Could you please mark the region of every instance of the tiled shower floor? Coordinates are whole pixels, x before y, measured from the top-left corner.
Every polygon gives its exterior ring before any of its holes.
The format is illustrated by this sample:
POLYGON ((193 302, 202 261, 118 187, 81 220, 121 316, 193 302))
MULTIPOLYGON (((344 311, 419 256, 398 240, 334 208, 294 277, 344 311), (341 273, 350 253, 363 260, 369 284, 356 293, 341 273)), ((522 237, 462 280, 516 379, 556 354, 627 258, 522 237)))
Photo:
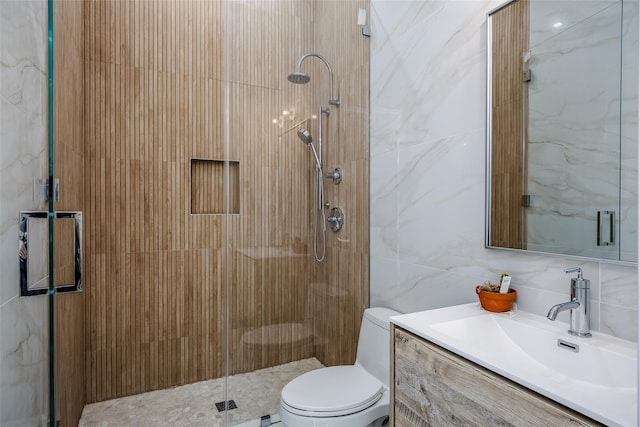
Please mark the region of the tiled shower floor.
MULTIPOLYGON (((125 397, 88 405, 84 408, 79 426, 84 427, 174 426, 195 427, 222 427, 224 423, 224 414, 217 411, 215 403, 223 400, 224 379, 215 379, 182 386, 125 397)), ((258 419, 265 414, 278 414, 280 392, 286 383, 301 374, 324 366, 317 359, 311 358, 253 372, 230 376, 228 398, 234 400, 238 408, 229 411, 229 425, 232 426, 258 419)), ((260 426, 258 420, 255 425, 260 426)))

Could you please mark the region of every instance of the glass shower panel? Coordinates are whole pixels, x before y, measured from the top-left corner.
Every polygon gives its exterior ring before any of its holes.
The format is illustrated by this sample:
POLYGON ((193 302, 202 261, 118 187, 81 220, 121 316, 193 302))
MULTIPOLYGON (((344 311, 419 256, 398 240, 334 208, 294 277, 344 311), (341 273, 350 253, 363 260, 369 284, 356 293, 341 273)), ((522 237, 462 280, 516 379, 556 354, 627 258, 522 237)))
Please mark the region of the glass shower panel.
POLYGON ((227 210, 228 241, 227 358, 227 397, 237 407, 228 411, 227 425, 257 426, 278 419, 280 392, 287 383, 303 373, 327 365, 354 363, 362 311, 368 304, 368 186, 368 78, 369 40, 359 23, 367 20, 368 0, 300 0, 278 1, 225 0, 225 29, 227 104, 226 158, 229 162, 229 174, 237 167, 237 180, 230 174, 227 189, 229 200, 239 200, 237 212, 227 210), (346 176, 339 185, 325 173, 320 176, 326 204, 317 209, 316 162, 322 162, 326 173, 343 166, 346 176), (343 229, 335 233, 326 221, 333 206, 341 208, 347 220, 343 229), (287 79, 305 54, 311 54, 300 70, 311 76, 307 84, 294 84, 287 79), (325 60, 332 65, 333 95, 327 65, 325 60), (318 262, 314 255, 314 237, 318 245, 318 262), (313 235, 317 213, 318 236, 313 235), (326 257, 320 255, 326 238, 326 257), (316 161, 310 139, 318 157, 316 161))
POLYGON ((302 87, 288 83, 287 77, 302 54, 312 51, 313 10, 317 3, 308 1, 241 1, 226 1, 226 29, 228 110, 229 118, 228 126, 227 157, 238 165, 239 179, 227 181, 229 198, 239 200, 239 211, 228 214, 228 262, 229 297, 226 302, 228 312, 227 397, 237 408, 228 411, 227 425, 259 426, 261 416, 278 420, 280 390, 289 381, 301 373, 321 365, 314 357, 314 332, 311 313, 313 302, 310 286, 313 269, 312 241, 313 161, 308 147, 295 135, 300 128, 307 128, 317 137, 316 109, 311 101, 313 84, 302 87))

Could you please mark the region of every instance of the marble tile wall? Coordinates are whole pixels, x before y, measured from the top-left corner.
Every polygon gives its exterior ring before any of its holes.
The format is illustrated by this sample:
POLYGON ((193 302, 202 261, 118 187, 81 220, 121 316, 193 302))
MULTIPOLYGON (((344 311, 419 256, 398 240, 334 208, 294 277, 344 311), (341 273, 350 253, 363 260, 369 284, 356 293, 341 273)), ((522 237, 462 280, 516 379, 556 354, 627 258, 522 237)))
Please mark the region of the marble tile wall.
MULTIPOLYGON (((496 279, 503 270, 510 271, 521 309, 544 315, 550 306, 568 299, 571 278, 562 271, 567 266, 580 265, 592 283, 592 329, 634 341, 637 336, 637 268, 633 266, 484 248, 485 199, 486 13, 503 2, 489 0, 463 1, 371 0, 372 37, 371 54, 371 306, 382 305, 408 312, 476 301, 474 286, 483 280, 496 279)), ((569 322, 567 315, 559 321, 569 322)))
POLYGON ((45 206, 33 200, 32 179, 46 177, 46 1, 3 1, 0 7, 0 124, 0 230, 0 426, 42 426, 48 415, 48 377, 46 353, 48 336, 46 327, 47 297, 19 298, 17 252, 18 212, 22 210, 44 210, 45 206))

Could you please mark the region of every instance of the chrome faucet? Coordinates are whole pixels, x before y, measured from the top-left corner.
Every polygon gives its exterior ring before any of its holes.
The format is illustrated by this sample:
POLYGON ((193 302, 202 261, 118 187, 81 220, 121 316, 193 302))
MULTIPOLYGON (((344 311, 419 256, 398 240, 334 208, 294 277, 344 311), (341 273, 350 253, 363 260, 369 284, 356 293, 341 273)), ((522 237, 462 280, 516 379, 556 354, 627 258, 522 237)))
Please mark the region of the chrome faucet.
POLYGON ((555 321, 559 313, 563 311, 576 309, 580 307, 580 303, 576 301, 567 302, 555 305, 550 309, 547 316, 549 320, 555 321))
POLYGON ((590 280, 583 279, 581 267, 574 267, 563 270, 567 273, 577 272, 579 276, 571 279, 571 301, 555 305, 551 307, 547 315, 548 319, 555 321, 559 313, 566 310, 570 310, 570 327, 568 331, 570 334, 581 337, 591 337, 590 328, 590 280))

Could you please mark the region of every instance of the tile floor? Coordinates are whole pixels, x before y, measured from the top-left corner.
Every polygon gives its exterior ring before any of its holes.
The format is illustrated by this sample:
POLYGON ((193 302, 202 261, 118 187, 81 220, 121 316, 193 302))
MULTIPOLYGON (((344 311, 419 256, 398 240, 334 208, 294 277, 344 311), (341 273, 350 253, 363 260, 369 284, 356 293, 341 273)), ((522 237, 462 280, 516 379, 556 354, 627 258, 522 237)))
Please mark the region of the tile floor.
MULTIPOLYGON (((88 405, 84 408, 79 427, 146 427, 161 426, 190 427, 223 427, 225 422, 225 415, 217 411, 215 403, 223 400, 224 379, 215 379, 163 390, 149 392, 88 405)), ((316 359, 312 358, 229 377, 228 399, 233 399, 239 408, 228 411, 228 426, 242 425, 243 427, 260 426, 259 418, 264 415, 278 414, 280 390, 291 380, 301 374, 324 366, 316 359)))

